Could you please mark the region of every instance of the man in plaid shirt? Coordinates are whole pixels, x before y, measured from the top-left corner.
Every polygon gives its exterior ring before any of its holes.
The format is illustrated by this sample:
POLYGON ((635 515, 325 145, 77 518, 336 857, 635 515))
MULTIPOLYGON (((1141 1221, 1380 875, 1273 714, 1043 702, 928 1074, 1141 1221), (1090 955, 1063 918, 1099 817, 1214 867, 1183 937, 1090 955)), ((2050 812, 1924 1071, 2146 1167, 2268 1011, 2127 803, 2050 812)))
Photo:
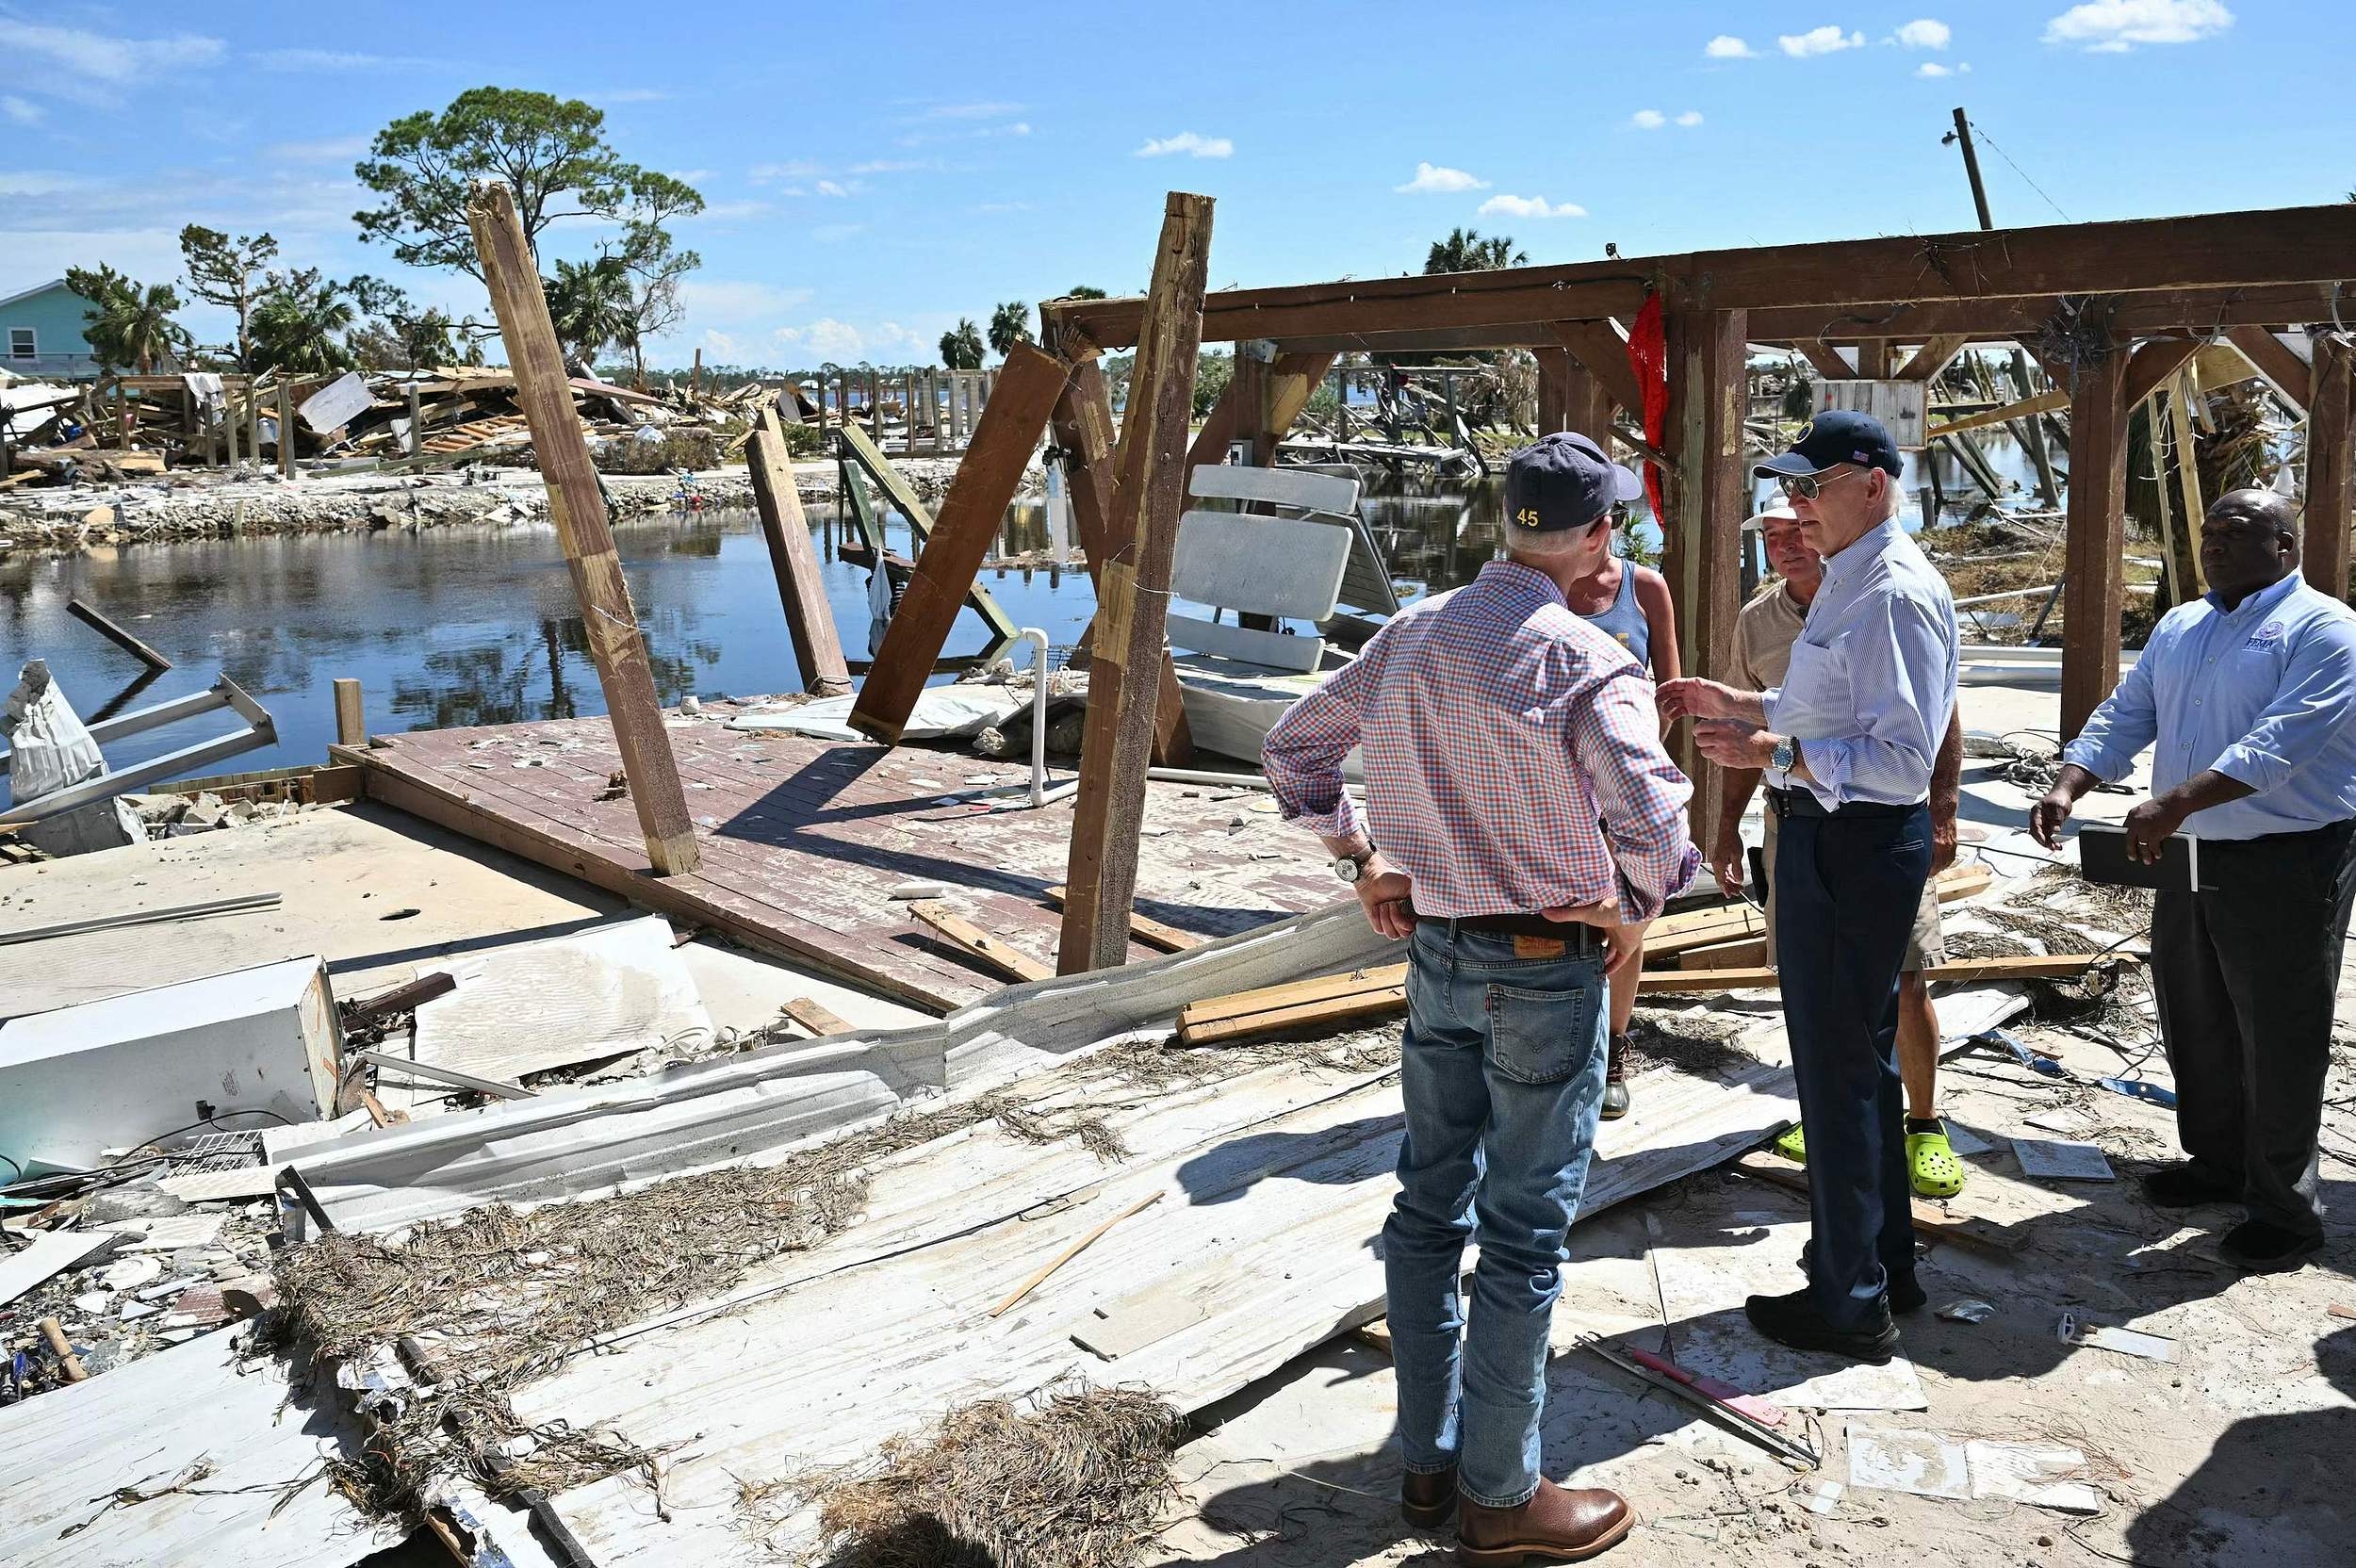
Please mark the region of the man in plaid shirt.
POLYGON ((1562 1490, 1538 1473, 1549 1317, 1598 1119, 1607 1056, 1607 971, 1635 956, 1620 927, 1651 920, 1701 865, 1685 829, 1690 785, 1662 750, 1652 686, 1625 647, 1568 609, 1562 582, 1580 563, 1573 545, 1639 486, 1584 435, 1553 434, 1514 456, 1507 475, 1507 553, 1470 584, 1392 620, 1350 665, 1291 709, 1266 739, 1263 762, 1285 815, 1318 832, 1380 932, 1410 939, 1400 1190, 1383 1239, 1404 1455, 1403 1509, 1412 1523, 1435 1527, 1459 1510, 1460 1560, 1480 1563, 1592 1555, 1624 1537, 1634 1521, 1626 1500, 1607 1490, 1562 1490), (1372 840, 1342 783, 1342 760, 1363 744, 1372 840), (1467 1332, 1458 1314, 1461 1253, 1477 1228, 1481 1250, 1467 1332))

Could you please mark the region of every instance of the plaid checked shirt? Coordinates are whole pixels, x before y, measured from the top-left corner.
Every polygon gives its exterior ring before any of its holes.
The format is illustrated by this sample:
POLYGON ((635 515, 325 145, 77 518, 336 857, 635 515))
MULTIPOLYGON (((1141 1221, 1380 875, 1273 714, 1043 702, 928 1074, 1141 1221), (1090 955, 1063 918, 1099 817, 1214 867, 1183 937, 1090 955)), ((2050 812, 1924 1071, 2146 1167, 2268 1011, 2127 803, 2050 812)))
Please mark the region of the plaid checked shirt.
POLYGON ((1353 661, 1284 714, 1264 742, 1263 764, 1285 816, 1330 837, 1346 837, 1362 825, 1340 774, 1350 747, 1363 743, 1373 842, 1411 880, 1415 911, 1428 918, 1465 918, 1616 900, 1627 922, 1649 920, 1693 878, 1701 858, 1688 838, 1685 811, 1692 786, 1662 750, 1650 682, 1623 647, 1570 611, 1558 587, 1541 572, 1511 562, 1491 562, 1472 584, 1392 620, 1353 661))

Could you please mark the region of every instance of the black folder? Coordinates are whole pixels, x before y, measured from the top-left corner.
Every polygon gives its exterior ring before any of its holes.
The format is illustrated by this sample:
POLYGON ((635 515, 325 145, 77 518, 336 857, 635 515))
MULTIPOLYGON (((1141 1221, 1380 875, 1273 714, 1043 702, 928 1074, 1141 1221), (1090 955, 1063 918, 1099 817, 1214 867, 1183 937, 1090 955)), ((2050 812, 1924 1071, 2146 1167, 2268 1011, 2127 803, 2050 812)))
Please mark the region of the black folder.
POLYGON ((2160 859, 2151 864, 2129 856, 2124 827, 2088 823, 2078 833, 2081 873, 2091 883, 2190 890, 2201 889, 2198 839, 2179 833, 2162 841, 2160 859))

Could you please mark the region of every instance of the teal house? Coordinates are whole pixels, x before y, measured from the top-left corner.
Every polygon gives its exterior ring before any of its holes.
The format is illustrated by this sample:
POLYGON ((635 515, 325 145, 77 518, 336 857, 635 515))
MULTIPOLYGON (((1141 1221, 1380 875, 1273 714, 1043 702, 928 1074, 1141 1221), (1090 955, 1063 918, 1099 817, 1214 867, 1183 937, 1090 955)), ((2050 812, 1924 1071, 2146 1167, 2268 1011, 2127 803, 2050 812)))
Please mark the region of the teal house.
POLYGON ((70 291, 61 278, 0 299, 0 367, 14 376, 45 380, 91 379, 101 374, 84 335, 90 302, 70 291))

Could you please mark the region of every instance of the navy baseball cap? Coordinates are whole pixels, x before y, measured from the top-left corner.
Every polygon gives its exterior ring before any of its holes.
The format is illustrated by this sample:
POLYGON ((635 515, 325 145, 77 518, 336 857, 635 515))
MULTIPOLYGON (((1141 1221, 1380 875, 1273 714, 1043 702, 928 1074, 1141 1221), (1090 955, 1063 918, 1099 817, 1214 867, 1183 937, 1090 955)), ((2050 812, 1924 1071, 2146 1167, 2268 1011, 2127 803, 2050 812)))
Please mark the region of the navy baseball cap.
POLYGON ((1844 464, 1864 467, 1880 467, 1895 477, 1903 474, 1903 460, 1892 437, 1882 422, 1867 414, 1852 410, 1827 410, 1804 425, 1792 449, 1754 467, 1757 477, 1809 476, 1844 464))
POLYGON ((1604 518, 1615 503, 1635 499, 1644 490, 1635 473, 1611 461, 1596 441, 1578 433, 1554 433, 1513 454, 1506 474, 1506 513, 1509 523, 1534 531, 1557 531, 1586 527, 1604 518))

